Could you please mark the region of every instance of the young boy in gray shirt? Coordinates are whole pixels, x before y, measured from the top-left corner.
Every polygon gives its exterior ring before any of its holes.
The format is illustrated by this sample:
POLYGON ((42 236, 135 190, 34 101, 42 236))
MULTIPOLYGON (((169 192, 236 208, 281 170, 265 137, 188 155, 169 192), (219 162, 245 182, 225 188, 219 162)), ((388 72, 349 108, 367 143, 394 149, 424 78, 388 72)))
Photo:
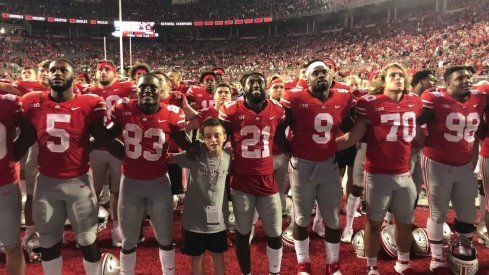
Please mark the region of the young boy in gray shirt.
POLYGON ((211 251, 215 274, 225 274, 224 251, 228 250, 226 231, 223 214, 223 202, 227 208, 226 179, 231 161, 231 156, 223 150, 223 144, 227 138, 226 132, 220 121, 216 118, 209 118, 204 122, 202 130, 205 147, 201 152, 198 160, 191 160, 183 153, 174 156, 174 160, 181 168, 189 168, 190 174, 186 192, 182 218, 182 223, 184 230, 184 253, 192 257, 192 274, 205 274, 204 263, 204 254, 206 250, 211 251))

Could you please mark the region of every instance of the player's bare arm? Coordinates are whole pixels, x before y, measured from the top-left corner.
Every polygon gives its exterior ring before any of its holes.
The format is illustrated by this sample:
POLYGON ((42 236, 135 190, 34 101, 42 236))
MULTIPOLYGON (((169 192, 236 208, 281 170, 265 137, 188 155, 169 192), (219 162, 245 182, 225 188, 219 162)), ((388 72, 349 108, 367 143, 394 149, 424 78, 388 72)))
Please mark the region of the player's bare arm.
POLYGON ((365 117, 361 116, 358 116, 351 130, 343 136, 336 138, 337 151, 340 151, 348 148, 354 145, 362 139, 365 135, 371 122, 365 117))
POLYGON ((27 152, 28 151, 30 146, 36 142, 37 138, 37 134, 34 125, 30 122, 26 120, 22 119, 21 123, 20 124, 20 130, 21 130, 20 134, 16 140, 14 142, 14 159, 15 161, 19 161, 27 152))
POLYGON ((122 159, 124 154, 124 146, 121 141, 120 141, 114 137, 118 136, 116 134, 118 131, 118 134, 122 133, 122 130, 119 125, 119 130, 116 129, 109 131, 104 125, 103 117, 94 123, 91 127, 90 131, 91 135, 95 138, 95 143, 99 144, 107 148, 110 153, 118 159, 122 159))
POLYGON ((292 120, 292 113, 289 108, 284 108, 286 116, 285 119, 277 128, 274 139, 275 145, 277 145, 283 153, 290 156, 291 152, 291 147, 289 141, 287 140, 286 133, 286 129, 290 124, 292 120))

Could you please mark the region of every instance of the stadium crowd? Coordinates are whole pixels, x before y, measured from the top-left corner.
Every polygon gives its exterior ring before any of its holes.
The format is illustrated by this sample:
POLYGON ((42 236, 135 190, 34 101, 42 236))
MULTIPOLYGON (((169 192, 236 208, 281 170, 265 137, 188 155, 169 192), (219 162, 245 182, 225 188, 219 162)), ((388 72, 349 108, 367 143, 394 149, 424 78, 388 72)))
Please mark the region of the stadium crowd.
MULTIPOLYGON (((144 241, 143 221, 149 214, 158 246, 162 273, 172 275, 184 268, 176 264, 172 232, 174 207, 183 199, 182 230, 181 252, 192 257, 193 274, 204 274, 204 252, 210 250, 215 274, 225 274, 224 252, 228 249, 230 231, 235 234, 236 261, 242 274, 252 274, 250 247, 258 217, 261 221, 267 245, 268 274, 281 274, 283 245, 295 247, 298 274, 310 274, 321 264, 310 261, 309 227, 314 204, 316 213, 312 228, 324 241, 326 274, 341 275, 340 242, 351 243, 358 258, 366 258, 367 275, 380 275, 377 258, 380 247, 391 257, 399 259, 393 267, 397 274, 412 275, 419 271, 411 263, 411 253, 431 258, 429 269, 435 274, 476 274, 479 262, 473 239, 489 248, 489 209, 488 196, 489 176, 488 82, 475 83, 475 77, 487 79, 489 64, 489 6, 472 0, 467 8, 454 14, 415 13, 392 20, 359 21, 360 28, 334 30, 320 25, 314 33, 238 40, 200 41, 135 42, 130 53, 125 48, 126 68, 120 78, 115 62, 103 58, 103 48, 92 41, 23 37, 14 41, 2 38, 2 80, 0 84, 0 171, 1 213, 7 225, 1 228, 0 240, 7 256, 6 268, 10 274, 24 274, 23 248, 40 260, 45 274, 62 274, 62 248, 65 222, 68 218, 82 256, 85 273, 99 275, 118 260, 101 252, 97 235, 111 217, 111 239, 113 247, 120 247, 120 274, 135 274, 137 244, 144 241), (425 228, 413 228, 415 209, 423 186, 427 193, 430 212, 425 228), (25 235, 19 241, 21 214, 16 169, 22 169, 22 184, 25 188, 25 235), (363 196, 367 206, 365 230, 353 234, 353 222, 363 196), (346 226, 341 229, 339 216, 343 190, 340 174, 346 175, 346 226), (453 236, 445 230, 450 200, 456 213, 453 236), (100 222, 100 202, 106 190, 108 211, 100 222), (228 198, 233 202, 234 227, 229 225, 228 198), (289 187, 294 207, 284 212, 289 187), (481 214, 477 219, 475 198, 479 192, 481 214), (292 222, 283 230, 283 217, 290 214, 292 222), (30 249, 35 238, 40 252, 30 249), (231 145, 224 145, 229 135, 231 145), (443 245, 449 246, 445 257, 443 245), (369 82, 358 85, 361 78, 369 82)), ((292 0, 256 1, 254 8, 282 13, 354 5, 358 1, 292 0)), ((40 2, 42 8, 55 8, 58 14, 79 9, 77 1, 45 0, 40 2)), ((249 14, 255 12, 230 0, 218 9, 249 14)), ((138 9, 166 8, 139 2, 127 19, 139 18, 138 9)), ((109 41, 107 59, 118 60, 116 41, 109 41)), ((92 10, 112 12, 106 1, 94 1, 92 10)), ((30 1, 22 0, 12 8, 27 14, 30 1)), ((222 1, 206 3, 209 17, 222 1)), ((200 5, 189 5, 190 16, 200 5)))
MULTIPOLYGON (((185 69, 185 77, 191 79, 196 77, 204 66, 217 66, 226 68, 233 81, 237 80, 242 72, 258 70, 268 73, 282 73, 288 78, 295 78, 297 66, 324 52, 335 60, 339 68, 339 74, 345 76, 355 74, 367 79, 368 73, 394 60, 401 62, 413 70, 428 67, 433 69, 439 75, 448 65, 469 62, 481 73, 487 72, 489 56, 489 22, 487 18, 489 7, 472 1, 470 7, 454 16, 450 14, 444 15, 423 12, 402 17, 396 22, 387 23, 383 20, 360 23, 367 24, 375 23, 375 27, 355 29, 339 29, 335 31, 324 31, 319 37, 317 33, 294 36, 258 38, 250 40, 196 41, 190 43, 176 40, 165 43, 147 42, 135 42, 132 48, 132 62, 147 62, 153 67, 171 68, 177 66, 185 69)), ((39 38, 31 39, 26 37, 23 43, 1 43, 0 51, 10 53, 2 56, 3 62, 32 66, 42 59, 63 55, 71 57, 84 68, 103 58, 102 44, 91 41, 56 41, 39 38)), ((109 46, 108 59, 119 60, 117 42, 113 42, 109 46)), ((124 53, 125 67, 129 65, 129 52, 126 45, 124 53)))

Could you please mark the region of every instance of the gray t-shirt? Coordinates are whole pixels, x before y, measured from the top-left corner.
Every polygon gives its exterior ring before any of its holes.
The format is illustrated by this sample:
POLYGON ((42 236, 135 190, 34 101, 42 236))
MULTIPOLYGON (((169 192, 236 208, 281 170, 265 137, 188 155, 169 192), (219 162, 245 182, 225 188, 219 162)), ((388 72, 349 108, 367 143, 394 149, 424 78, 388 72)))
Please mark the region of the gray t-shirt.
MULTIPOLYGON (((204 149, 200 155, 199 160, 195 161, 188 159, 184 152, 175 156, 175 160, 180 167, 190 169, 190 174, 187 185, 182 218, 182 225, 185 230, 200 233, 214 233, 222 231, 226 229, 223 216, 223 201, 227 199, 226 192, 226 179, 229 170, 231 159, 230 155, 223 150, 221 158, 209 158, 208 151, 204 149), (211 225, 207 224, 206 206, 216 206, 219 213, 219 224, 211 225)), ((227 207, 227 202, 224 207, 227 207)))

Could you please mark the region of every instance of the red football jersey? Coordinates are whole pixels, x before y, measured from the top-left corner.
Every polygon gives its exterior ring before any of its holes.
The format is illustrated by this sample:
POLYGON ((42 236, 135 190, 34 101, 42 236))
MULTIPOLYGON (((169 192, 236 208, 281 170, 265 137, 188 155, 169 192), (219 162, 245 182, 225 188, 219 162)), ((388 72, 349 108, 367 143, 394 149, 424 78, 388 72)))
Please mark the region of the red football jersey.
POLYGON ((6 95, 0 95, 0 187, 13 182, 17 179, 15 171, 15 163, 13 160, 13 141, 16 134, 16 128, 18 125, 21 118, 20 107, 20 97, 8 94, 6 95))
POLYGON ((186 94, 189 87, 184 84, 185 83, 180 83, 180 86, 176 87, 175 86, 174 88, 172 84, 172 90, 174 92, 179 92, 185 95, 186 94))
POLYGON ((332 86, 331 89, 335 89, 338 90, 351 92, 351 90, 352 90, 350 86, 344 83, 340 82, 334 81, 332 86))
POLYGON ((369 90, 367 89, 357 89, 352 91, 352 96, 353 104, 355 105, 359 98, 368 94, 369 92, 369 90))
POLYGON ((50 92, 50 87, 46 87, 42 85, 39 81, 27 81, 21 80, 14 83, 13 84, 14 87, 18 90, 24 95, 30 92, 35 91, 50 92))
POLYGON ((129 97, 138 90, 137 89, 136 85, 129 81, 125 82, 119 82, 115 81, 112 85, 107 87, 103 87, 99 85, 95 85, 85 90, 85 93, 94 94, 100 96, 105 100, 107 107, 106 126, 110 124, 111 120, 111 115, 112 109, 118 100, 125 97, 129 97))
MULTIPOLYGON (((274 100, 266 99, 267 106, 258 114, 245 106, 245 102, 243 100, 226 102, 221 108, 219 112, 219 117, 227 128, 232 132, 231 138, 231 142, 234 154, 233 165, 232 172, 237 174, 252 175, 267 175, 273 173, 273 159, 272 152, 273 140, 277 126, 285 119, 285 112, 280 103, 274 100)), ((278 188, 276 184, 273 186, 263 186, 256 188, 253 186, 230 186, 243 192, 254 194, 261 193, 272 194, 278 192, 278 188)))
POLYGON ((199 111, 198 118, 199 124, 199 128, 202 128, 203 124, 207 118, 218 118, 219 114, 218 110, 214 107, 216 106, 211 106, 213 107, 205 108, 199 111))
POLYGON ((187 93, 187 97, 191 100, 196 102, 197 107, 197 111, 199 111, 202 109, 214 106, 214 95, 210 93, 209 93, 201 86, 197 86, 193 85, 188 89, 187 93))
POLYGON ((168 153, 168 148, 170 140, 170 133, 178 131, 184 131, 185 125, 185 116, 182 109, 176 106, 160 103, 161 108, 159 112, 151 115, 144 114, 137 105, 137 100, 133 99, 123 98, 117 102, 112 113, 112 121, 123 128, 123 132, 125 147, 125 152, 122 164, 122 173, 129 178, 144 180, 148 180, 155 179, 167 174, 168 153))
POLYGON ((459 166, 467 164, 472 160, 473 148, 475 137, 475 133, 480 123, 486 104, 486 95, 478 91, 472 91, 465 103, 461 103, 446 92, 436 92, 424 93, 421 97, 423 101, 423 108, 432 109, 435 115, 431 121, 427 123, 427 129, 428 135, 425 141, 424 148, 424 155, 433 160, 448 165, 459 166))
POLYGON ((371 124, 367 131, 366 137, 367 147, 365 165, 365 169, 368 173, 375 174, 380 174, 399 175, 410 171, 410 164, 411 144, 416 134, 416 118, 421 114, 422 104, 420 97, 413 93, 405 94, 399 102, 395 102, 384 94, 370 95, 363 96, 357 102, 356 106, 357 116, 364 116, 370 120, 371 124))
POLYGON ((338 134, 339 128, 344 118, 347 116, 352 105, 352 96, 350 92, 331 89, 327 100, 323 102, 312 96, 307 87, 301 91, 287 91, 282 95, 281 102, 285 108, 289 108, 292 114, 293 120, 290 126, 290 142, 293 156, 313 161, 323 161, 329 159, 335 155, 336 151, 336 144, 335 139, 338 134))
MULTIPOLYGON (((483 157, 485 158, 489 158, 489 132, 487 132, 486 135, 481 144, 481 149, 479 154, 483 157)), ((486 83, 478 86, 474 86, 473 88, 485 94, 486 94, 486 101, 489 101, 487 98, 489 95, 489 84, 486 83)), ((488 119, 486 116, 486 124, 488 119)))
POLYGON ((49 93, 37 92, 25 94, 22 98, 22 109, 24 118, 32 123, 36 129, 39 148, 38 165, 39 171, 43 174, 49 177, 61 179, 75 178, 88 172, 89 168, 89 149, 90 127, 99 119, 104 117, 106 110, 106 105, 104 100, 100 97, 93 95, 75 95, 74 99, 64 102, 56 102, 51 100, 49 93))
MULTIPOLYGON (((174 105, 181 108, 188 105, 187 97, 182 93, 178 91, 173 91, 168 97, 160 101, 163 103, 167 105, 174 105)), ((172 138, 170 142, 169 148, 169 152, 175 153, 180 152, 182 151, 172 138)))

